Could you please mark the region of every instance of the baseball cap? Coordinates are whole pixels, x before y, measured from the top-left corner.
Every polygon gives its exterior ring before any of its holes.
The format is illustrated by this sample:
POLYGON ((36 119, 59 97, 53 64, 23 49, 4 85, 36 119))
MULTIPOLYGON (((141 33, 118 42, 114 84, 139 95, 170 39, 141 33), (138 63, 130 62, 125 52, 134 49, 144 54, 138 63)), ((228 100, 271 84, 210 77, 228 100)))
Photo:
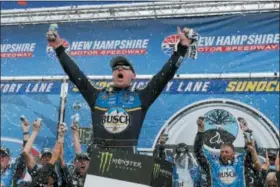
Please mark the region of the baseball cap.
POLYGON ((41 152, 42 157, 44 154, 52 154, 52 149, 50 148, 43 148, 41 152))
POLYGON ((188 151, 188 146, 184 143, 179 143, 176 147, 175 151, 176 151, 177 154, 184 153, 188 153, 189 149, 188 151))
POLYGON ((82 159, 83 158, 87 160, 90 160, 90 157, 88 153, 86 152, 80 152, 82 153, 77 153, 76 156, 75 160, 82 159))
POLYGON ((114 57, 111 61, 110 63, 111 67, 112 68, 119 64, 122 64, 130 66, 132 71, 135 73, 135 71, 132 64, 131 63, 126 57, 122 56, 116 56, 118 57, 114 57))
POLYGON ((2 145, 0 150, 1 156, 3 154, 9 156, 10 158, 10 150, 7 148, 3 146, 2 145))

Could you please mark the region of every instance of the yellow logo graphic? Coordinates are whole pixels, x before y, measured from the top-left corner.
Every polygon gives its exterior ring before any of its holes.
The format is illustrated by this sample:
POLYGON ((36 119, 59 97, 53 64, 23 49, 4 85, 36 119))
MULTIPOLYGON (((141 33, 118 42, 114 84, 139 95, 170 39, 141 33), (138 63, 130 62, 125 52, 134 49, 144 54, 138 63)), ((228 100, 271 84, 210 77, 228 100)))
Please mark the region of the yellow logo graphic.
POLYGON ((280 82, 278 81, 230 81, 226 89, 227 92, 244 92, 242 91, 249 92, 279 92, 280 88, 280 82))
POLYGON ((153 178, 158 178, 160 170, 160 165, 158 164, 154 164, 153 174, 153 178))
MULTIPOLYGON (((90 80, 91 85, 97 89, 107 88, 111 86, 113 84, 112 81, 103 81, 91 82, 90 80)), ((73 92, 79 92, 79 90, 74 84, 74 87, 72 89, 73 92)))
POLYGON ((103 176, 104 172, 108 172, 110 169, 111 162, 113 157, 113 154, 109 152, 101 152, 100 159, 99 171, 103 176))

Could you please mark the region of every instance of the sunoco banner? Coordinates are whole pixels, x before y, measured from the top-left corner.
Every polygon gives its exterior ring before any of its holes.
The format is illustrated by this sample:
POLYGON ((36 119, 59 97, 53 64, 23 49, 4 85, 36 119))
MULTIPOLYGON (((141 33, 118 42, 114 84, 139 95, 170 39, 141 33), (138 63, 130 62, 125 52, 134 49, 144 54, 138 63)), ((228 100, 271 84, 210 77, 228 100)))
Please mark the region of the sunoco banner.
MULTIPOLYGON (((220 79, 212 80, 208 79, 208 80, 195 79, 191 80, 181 79, 174 79, 168 82, 168 83, 162 93, 169 94, 192 94, 196 93, 201 94, 221 94, 228 93, 226 94, 237 93, 265 93, 278 94, 280 90, 280 82, 277 78, 273 79, 269 78, 267 79, 226 79, 222 80, 220 79)), ((132 83, 132 90, 137 89, 145 87, 149 80, 140 80, 138 79, 132 83)), ((103 80, 96 80, 91 82, 98 87, 109 87, 112 83, 111 81, 103 80)), ((70 83, 70 93, 79 93, 79 92, 76 86, 70 83)))
MULTIPOLYGON (((132 61, 138 74, 155 74, 169 58, 178 39, 176 29, 178 25, 182 27, 187 26, 195 29, 200 33, 201 37, 199 41, 199 55, 197 60, 192 60, 186 59, 177 73, 183 74, 188 73, 213 73, 236 72, 273 72, 279 70, 279 13, 264 13, 260 14, 217 16, 204 17, 150 20, 137 20, 106 22, 99 22, 63 23, 59 24, 59 32, 64 41, 64 45, 69 53, 85 73, 91 75, 106 75, 111 74, 111 70, 109 66, 109 62, 112 57, 118 55, 125 55, 132 61)), ((2 76, 41 75, 63 75, 64 73, 59 63, 56 59, 54 51, 49 47, 45 38, 45 34, 48 30, 49 24, 40 24, 36 25, 5 26, 1 27, 1 70, 2 76)))

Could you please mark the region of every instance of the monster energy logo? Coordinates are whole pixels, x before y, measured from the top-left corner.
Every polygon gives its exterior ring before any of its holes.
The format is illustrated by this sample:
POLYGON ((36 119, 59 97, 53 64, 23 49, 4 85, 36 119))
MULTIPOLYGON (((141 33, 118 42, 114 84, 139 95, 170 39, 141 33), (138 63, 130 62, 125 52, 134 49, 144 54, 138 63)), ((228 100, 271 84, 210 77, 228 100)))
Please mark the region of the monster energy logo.
POLYGON ((111 163, 113 156, 113 154, 108 152, 101 152, 101 160, 100 158, 101 162, 100 160, 99 172, 102 173, 103 176, 104 172, 108 172, 110 168, 111 163))
POLYGON ((153 175, 154 178, 157 178, 159 176, 160 166, 159 164, 154 164, 153 175))
POLYGON ((172 175, 172 173, 166 170, 162 169, 161 168, 160 164, 154 164, 153 174, 153 178, 156 179, 157 177, 158 179, 160 172, 163 176, 168 177, 172 175))

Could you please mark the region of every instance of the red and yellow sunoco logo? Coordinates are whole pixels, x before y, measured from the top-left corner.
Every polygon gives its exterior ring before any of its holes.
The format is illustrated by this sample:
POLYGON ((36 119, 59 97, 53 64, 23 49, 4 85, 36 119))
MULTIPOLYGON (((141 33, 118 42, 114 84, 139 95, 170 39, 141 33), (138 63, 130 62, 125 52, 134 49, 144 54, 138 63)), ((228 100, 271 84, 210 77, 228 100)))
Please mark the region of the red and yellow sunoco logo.
MULTIPOLYGON (((92 82, 92 85, 97 88, 99 89, 106 88, 111 86, 113 82, 111 81, 98 81, 96 82, 92 82)), ((73 89, 71 90, 74 92, 79 92, 79 89, 74 85, 73 89)))

